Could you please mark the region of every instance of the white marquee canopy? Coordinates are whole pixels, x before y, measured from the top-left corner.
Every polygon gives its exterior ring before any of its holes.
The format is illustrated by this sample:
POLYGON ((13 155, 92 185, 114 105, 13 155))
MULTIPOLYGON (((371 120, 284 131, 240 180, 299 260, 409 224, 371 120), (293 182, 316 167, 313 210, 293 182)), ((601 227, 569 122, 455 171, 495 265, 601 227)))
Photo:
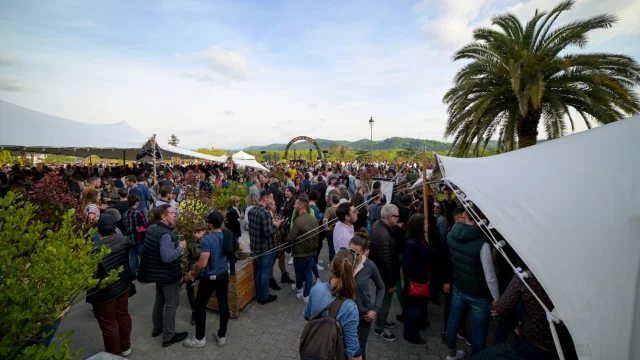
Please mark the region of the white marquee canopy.
POLYGON ((431 180, 444 179, 458 186, 468 200, 474 202, 526 263, 545 289, 556 307, 554 311, 570 331, 580 359, 631 359, 640 357, 640 140, 640 116, 628 119, 516 151, 496 156, 468 159, 438 156, 437 166, 431 180))
POLYGON ((235 160, 255 160, 255 157, 243 151, 240 151, 232 155, 232 159, 235 160))
POLYGON ((268 171, 268 169, 258 162, 256 161, 254 156, 247 153, 243 151, 240 151, 232 155, 232 160, 236 165, 255 168, 259 170, 268 171))
MULTIPOLYGON (((150 137, 143 135, 125 122, 110 124, 96 124, 79 122, 61 118, 32 110, 0 100, 0 147, 5 150, 55 154, 83 157, 96 155, 102 158, 136 160, 136 155, 140 153, 143 148, 148 149, 152 148, 150 137)), ((169 145, 165 142, 158 141, 157 146, 162 150, 163 158, 168 159, 173 157, 192 158, 223 163, 227 157, 212 156, 169 145)))

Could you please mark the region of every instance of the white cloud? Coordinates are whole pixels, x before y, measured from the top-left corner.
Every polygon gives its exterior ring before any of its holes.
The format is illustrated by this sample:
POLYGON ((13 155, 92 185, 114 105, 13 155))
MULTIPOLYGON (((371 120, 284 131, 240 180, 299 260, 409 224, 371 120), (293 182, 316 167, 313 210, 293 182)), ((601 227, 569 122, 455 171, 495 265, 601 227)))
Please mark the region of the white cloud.
POLYGON ((427 11, 433 9, 434 5, 434 0, 423 0, 414 7, 414 10, 421 15, 422 28, 428 40, 441 45, 447 48, 458 48, 466 44, 472 40, 472 29, 479 23, 478 19, 490 6, 493 0, 442 0, 435 6, 440 8, 439 16, 432 18, 428 18, 427 11))
MULTIPOLYGON (((524 24, 532 17, 536 10, 545 11, 550 11, 558 4, 559 0, 427 0, 423 0, 414 6, 414 11, 420 15, 422 27, 428 40, 448 49, 458 49, 472 40, 473 29, 479 26, 490 26, 492 17, 497 14, 514 13, 524 24), (435 17, 428 17, 428 11, 434 8, 440 8, 439 15, 435 17)), ((616 14, 621 20, 611 29, 607 29, 594 32, 590 38, 595 44, 619 35, 631 35, 640 33, 640 24, 637 20, 637 16, 640 12, 640 1, 616 0, 605 1, 597 0, 577 0, 573 9, 562 14, 555 24, 564 24, 577 19, 582 19, 605 13, 616 14)))
POLYGON ((18 78, 9 76, 0 76, 0 90, 16 92, 27 90, 28 88, 27 84, 26 84, 18 78))
MULTIPOLYGON (((236 51, 226 50, 219 46, 214 45, 203 51, 195 53, 177 53, 174 57, 179 60, 194 61, 200 63, 204 63, 208 68, 210 73, 218 76, 205 76, 201 74, 194 76, 188 76, 200 81, 214 81, 220 76, 241 81, 253 77, 254 71, 244 56, 236 51)), ((193 75, 195 73, 186 73, 193 75)))
POLYGON ((15 66, 20 64, 21 63, 20 59, 19 59, 15 57, 3 54, 0 54, 0 66, 15 66))

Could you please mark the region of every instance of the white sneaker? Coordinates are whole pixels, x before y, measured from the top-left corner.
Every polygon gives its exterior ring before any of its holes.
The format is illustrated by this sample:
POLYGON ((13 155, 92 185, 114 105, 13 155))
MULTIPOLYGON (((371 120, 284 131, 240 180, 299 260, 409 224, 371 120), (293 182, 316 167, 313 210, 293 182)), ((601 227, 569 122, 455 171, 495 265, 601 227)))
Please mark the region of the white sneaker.
POLYGON ((297 293, 299 293, 299 294, 303 292, 304 289, 298 289, 296 286, 296 284, 292 284, 292 290, 297 293))
POLYGON ((465 357, 465 352, 462 350, 458 350, 457 349, 456 354, 454 357, 448 356, 447 355, 446 360, 455 360, 464 359, 465 357))
POLYGON ((206 337, 200 340, 197 340, 195 336, 192 336, 184 340, 183 345, 184 346, 188 348, 201 348, 205 346, 206 342, 206 337))
POLYGON ((125 351, 121 352, 121 356, 126 357, 132 353, 132 344, 131 344, 129 349, 125 351))
POLYGON ((324 269, 324 267, 320 265, 316 265, 318 270, 321 271, 325 270, 324 269))
POLYGON ((318 262, 318 264, 323 264, 324 262, 324 261, 319 259, 318 262))
POLYGON ((298 299, 302 300, 306 303, 308 303, 308 296, 303 296, 303 294, 304 293, 300 292, 296 295, 298 299))
POLYGON ((219 347, 221 347, 225 345, 226 343, 226 337, 221 337, 223 338, 218 337, 217 333, 218 332, 214 333, 214 338, 217 342, 219 347))
POLYGON ((291 257, 288 262, 288 265, 293 265, 294 261, 293 262, 293 257, 291 257))

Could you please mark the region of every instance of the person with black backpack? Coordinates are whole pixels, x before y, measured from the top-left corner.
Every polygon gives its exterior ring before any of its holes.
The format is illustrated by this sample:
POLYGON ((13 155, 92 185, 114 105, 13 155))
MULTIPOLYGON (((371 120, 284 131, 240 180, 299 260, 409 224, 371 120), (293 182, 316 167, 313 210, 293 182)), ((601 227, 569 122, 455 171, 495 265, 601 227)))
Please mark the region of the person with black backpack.
POLYGON ((300 355, 302 359, 321 359, 358 360, 362 359, 358 336, 359 312, 354 300, 356 295, 356 285, 354 275, 356 260, 355 250, 339 247, 331 264, 332 278, 327 282, 318 282, 311 290, 304 312, 304 316, 307 321, 300 340, 300 355))

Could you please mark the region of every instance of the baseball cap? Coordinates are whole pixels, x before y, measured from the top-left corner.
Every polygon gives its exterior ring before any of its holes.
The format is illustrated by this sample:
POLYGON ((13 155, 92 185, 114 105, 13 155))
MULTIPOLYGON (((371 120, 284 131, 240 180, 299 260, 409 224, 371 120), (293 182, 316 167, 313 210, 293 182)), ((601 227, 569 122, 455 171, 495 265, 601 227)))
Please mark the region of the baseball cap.
POLYGON ((216 228, 221 228, 224 221, 224 216, 218 211, 212 211, 207 217, 207 223, 208 223, 212 225, 216 228))
POLYGON ((98 232, 102 235, 111 235, 115 232, 116 224, 116 220, 111 215, 107 214, 105 214, 99 218, 97 226, 98 232))

